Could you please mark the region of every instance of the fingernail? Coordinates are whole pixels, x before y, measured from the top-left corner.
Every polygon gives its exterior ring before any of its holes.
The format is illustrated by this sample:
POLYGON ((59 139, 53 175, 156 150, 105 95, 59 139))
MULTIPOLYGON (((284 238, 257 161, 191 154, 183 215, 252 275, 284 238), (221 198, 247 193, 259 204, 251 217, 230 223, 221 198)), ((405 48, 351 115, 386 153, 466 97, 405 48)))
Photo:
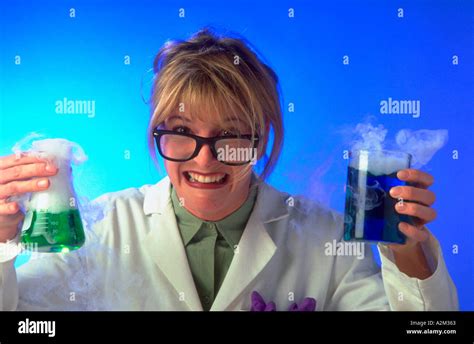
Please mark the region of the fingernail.
POLYGON ((48 186, 48 180, 39 180, 37 184, 38 186, 43 188, 48 186))
POLYGON ((46 171, 50 172, 54 172, 56 170, 55 166, 48 164, 46 164, 46 168, 45 166, 46 171))
POLYGON ((397 197, 401 194, 401 190, 402 191, 400 187, 394 187, 390 189, 390 195, 393 197, 397 197))
POLYGON ((404 209, 405 207, 405 205, 403 201, 401 201, 396 204, 396 205, 398 209, 404 209))
POLYGON ((401 172, 400 170, 397 174, 397 177, 400 179, 406 179, 408 176, 408 172, 407 172, 403 170, 401 172))

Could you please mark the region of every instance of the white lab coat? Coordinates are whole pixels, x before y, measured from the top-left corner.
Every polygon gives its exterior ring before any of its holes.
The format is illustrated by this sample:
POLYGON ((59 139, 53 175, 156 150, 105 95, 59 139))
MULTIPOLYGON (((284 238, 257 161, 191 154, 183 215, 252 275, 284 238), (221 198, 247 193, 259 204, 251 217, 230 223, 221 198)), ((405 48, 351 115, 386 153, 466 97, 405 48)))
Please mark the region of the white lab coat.
MULTIPOLYGON (((435 273, 426 280, 411 278, 398 270, 387 248, 379 245, 382 264, 381 270, 375 263, 369 246, 365 246, 365 258, 327 254, 324 244, 342 240, 343 220, 342 215, 309 201, 280 192, 266 183, 259 187, 257 200, 224 281, 210 310, 250 310, 251 291, 258 291, 267 302, 274 301, 278 310, 286 310, 294 302, 300 303, 306 296, 316 299, 318 310, 458 310, 458 302, 456 289, 446 268, 438 242, 432 235, 423 247, 435 273)), ((170 182, 168 177, 155 184, 102 195, 94 203, 109 207, 108 213, 87 232, 87 244, 80 250, 65 254, 39 254, 15 271, 13 258, 0 255, 0 292, 0 310, 203 310, 192 277, 170 199, 170 182)))

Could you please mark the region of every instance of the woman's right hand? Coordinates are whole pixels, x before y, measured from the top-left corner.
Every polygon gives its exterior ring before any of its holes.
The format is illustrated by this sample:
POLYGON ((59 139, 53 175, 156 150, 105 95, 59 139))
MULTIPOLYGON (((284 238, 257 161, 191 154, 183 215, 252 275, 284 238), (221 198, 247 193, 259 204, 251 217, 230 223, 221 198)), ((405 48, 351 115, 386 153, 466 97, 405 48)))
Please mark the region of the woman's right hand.
POLYGON ((22 212, 18 203, 10 200, 8 198, 15 195, 21 195, 25 193, 43 191, 49 187, 50 183, 48 177, 55 175, 58 171, 56 167, 48 160, 25 154, 14 154, 0 158, 0 243, 4 243, 16 237, 20 223, 24 220, 24 213, 22 212))

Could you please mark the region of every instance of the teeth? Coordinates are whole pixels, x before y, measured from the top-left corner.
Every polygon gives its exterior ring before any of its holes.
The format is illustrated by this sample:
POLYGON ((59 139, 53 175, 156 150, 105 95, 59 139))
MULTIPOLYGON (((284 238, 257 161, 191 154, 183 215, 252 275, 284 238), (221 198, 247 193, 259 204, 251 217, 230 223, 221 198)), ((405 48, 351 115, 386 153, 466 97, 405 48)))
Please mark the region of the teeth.
POLYGON ((188 172, 189 177, 190 176, 189 180, 192 182, 196 182, 195 181, 202 183, 213 183, 220 182, 225 176, 225 174, 219 174, 211 176, 205 176, 192 172, 188 172))

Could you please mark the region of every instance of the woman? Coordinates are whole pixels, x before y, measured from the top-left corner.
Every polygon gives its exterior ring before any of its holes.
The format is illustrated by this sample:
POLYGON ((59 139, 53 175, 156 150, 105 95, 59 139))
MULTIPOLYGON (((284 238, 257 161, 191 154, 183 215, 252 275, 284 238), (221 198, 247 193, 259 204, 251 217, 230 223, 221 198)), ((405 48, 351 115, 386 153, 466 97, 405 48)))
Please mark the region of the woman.
MULTIPOLYGON (((341 215, 276 190, 263 181, 275 166, 282 144, 283 130, 276 75, 241 40, 217 36, 205 29, 187 41, 173 42, 164 46, 156 57, 148 137, 152 156, 157 148, 164 161, 168 176, 158 183, 104 195, 95 203, 109 207, 110 211, 94 226, 83 249, 67 254, 48 254, 45 258, 32 260, 15 271, 13 255, 1 255, 0 308, 5 310, 22 309, 117 309, 140 310, 341 310, 454 310, 458 308, 456 289, 448 273, 437 241, 424 226, 435 218, 436 212, 431 208, 436 195, 427 188, 434 182, 431 175, 414 169, 400 170, 398 177, 419 187, 405 186, 392 189, 390 195, 408 200, 397 212, 417 217, 416 226, 402 222, 400 229, 408 238, 406 245, 378 245, 382 263, 381 272, 366 247, 365 257, 325 255, 324 244, 342 239, 343 221, 341 215), (255 160, 265 161, 260 177, 253 170, 255 160), (273 136, 269 157, 265 158, 270 132, 273 136)), ((0 212, 1 220, 0 243, 18 239, 18 229, 23 217, 18 205, 8 200, 9 196, 44 190, 50 185, 47 177, 57 173, 56 167, 30 156, 8 156, 0 159, 0 212)))

